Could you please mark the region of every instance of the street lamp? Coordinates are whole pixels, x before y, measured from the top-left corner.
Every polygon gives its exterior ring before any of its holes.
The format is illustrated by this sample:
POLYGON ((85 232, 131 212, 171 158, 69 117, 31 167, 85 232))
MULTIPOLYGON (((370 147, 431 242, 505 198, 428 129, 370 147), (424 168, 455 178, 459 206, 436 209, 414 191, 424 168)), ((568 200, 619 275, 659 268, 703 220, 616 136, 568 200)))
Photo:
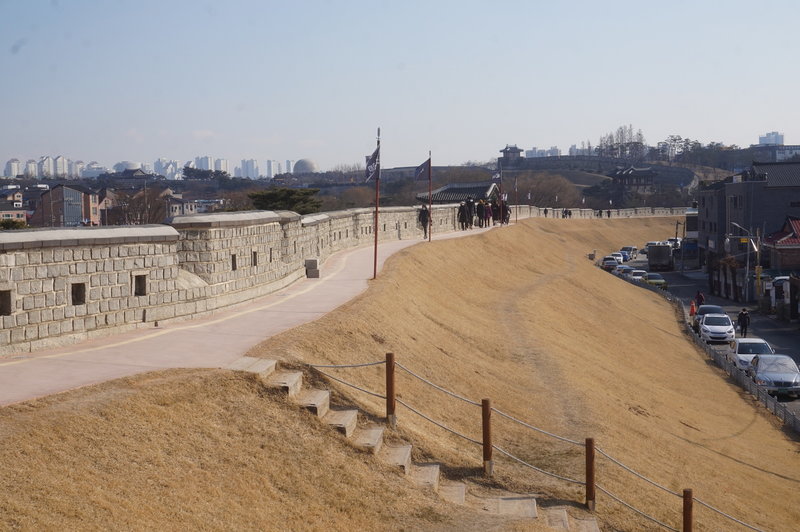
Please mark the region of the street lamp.
POLYGON ((751 232, 735 222, 730 221, 730 224, 749 234, 747 238, 748 242, 746 260, 745 283, 745 302, 749 301, 749 284, 748 280, 749 272, 749 258, 751 245, 757 253, 756 280, 757 295, 760 296, 760 284, 761 280, 760 275, 761 271, 760 262, 760 247, 753 241, 753 237, 751 232))

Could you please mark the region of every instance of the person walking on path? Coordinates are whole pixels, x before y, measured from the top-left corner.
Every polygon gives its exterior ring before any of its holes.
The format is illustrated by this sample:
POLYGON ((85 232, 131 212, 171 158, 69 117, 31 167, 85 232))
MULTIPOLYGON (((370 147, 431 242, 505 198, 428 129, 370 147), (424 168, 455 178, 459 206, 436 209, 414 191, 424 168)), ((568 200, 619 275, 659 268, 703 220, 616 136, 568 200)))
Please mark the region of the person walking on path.
POLYGON ((423 238, 428 238, 428 231, 430 220, 430 214, 428 210, 426 205, 422 205, 418 215, 418 219, 423 229, 423 238))
POLYGON ((750 316, 746 308, 743 308, 741 312, 738 315, 737 321, 740 331, 742 337, 747 337, 747 330, 749 326, 750 322, 750 316))
POLYGON ((704 294, 700 291, 698 290, 695 296, 695 300, 698 308, 705 303, 705 298, 704 294))

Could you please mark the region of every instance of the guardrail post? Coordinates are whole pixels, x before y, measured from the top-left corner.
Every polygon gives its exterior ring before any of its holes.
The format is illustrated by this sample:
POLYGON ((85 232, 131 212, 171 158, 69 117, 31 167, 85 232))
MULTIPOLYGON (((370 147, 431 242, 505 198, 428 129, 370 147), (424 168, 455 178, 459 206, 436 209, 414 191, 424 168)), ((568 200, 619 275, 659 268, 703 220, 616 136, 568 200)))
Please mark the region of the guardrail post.
POLYGON ((386 410, 387 422, 390 427, 394 429, 397 425, 396 410, 395 383, 395 358, 394 353, 386 353, 386 410))
POLYGON ((586 472, 585 476, 586 486, 586 508, 594 512, 596 503, 595 480, 595 446, 593 438, 586 438, 585 443, 585 458, 586 472))
POLYGON ((683 489, 683 532, 692 532, 693 518, 693 498, 691 489, 683 489))
POLYGON ((490 399, 482 399, 482 424, 483 446, 483 459, 484 475, 490 478, 493 474, 492 446, 491 429, 491 403, 490 399))

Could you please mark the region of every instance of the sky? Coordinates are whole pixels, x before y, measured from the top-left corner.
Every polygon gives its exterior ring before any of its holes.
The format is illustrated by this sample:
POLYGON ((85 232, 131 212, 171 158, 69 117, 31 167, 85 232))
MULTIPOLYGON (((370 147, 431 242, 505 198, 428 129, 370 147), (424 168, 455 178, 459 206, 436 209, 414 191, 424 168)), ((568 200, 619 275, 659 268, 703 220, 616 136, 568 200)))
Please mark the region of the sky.
POLYGON ((800 44, 796 31, 800 1, 631 1, 323 0, 0 0, 0 166, 12 157, 24 161, 50 155, 111 165, 124 160, 151 163, 160 156, 184 162, 202 155, 229 159, 233 167, 242 159, 275 160, 310 158, 323 170, 359 163, 375 148, 377 128, 381 127, 382 167, 416 166, 431 152, 434 166, 493 160, 507 143, 521 148, 580 145, 631 123, 652 146, 674 133, 695 140, 748 146, 769 130, 783 132, 786 144, 800 144, 798 93, 800 44))

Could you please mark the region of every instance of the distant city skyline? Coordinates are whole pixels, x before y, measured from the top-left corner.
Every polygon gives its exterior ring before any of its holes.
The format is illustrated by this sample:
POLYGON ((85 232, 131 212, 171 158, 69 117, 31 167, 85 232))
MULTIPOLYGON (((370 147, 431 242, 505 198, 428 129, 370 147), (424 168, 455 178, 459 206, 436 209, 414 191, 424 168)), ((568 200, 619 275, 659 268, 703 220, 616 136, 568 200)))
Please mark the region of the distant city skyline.
POLYGON ((102 6, 90 0, 0 1, 0 62, 5 82, 1 84, 0 161, 63 157, 110 166, 125 160, 151 163, 161 157, 184 162, 205 155, 232 162, 256 158, 259 162, 313 159, 322 171, 361 162, 374 150, 377 127, 382 130, 382 164, 387 167, 419 165, 432 150, 434 165, 493 160, 507 143, 528 149, 558 147, 562 152, 632 123, 652 146, 674 134, 700 141, 750 146, 767 132, 780 131, 789 143, 800 141, 800 119, 791 88, 800 86, 800 73, 792 67, 800 49, 793 26, 800 17, 800 3, 784 0, 761 4, 736 0, 724 2, 677 0, 669 4, 628 1, 551 3, 510 0, 492 3, 475 0, 406 1, 402 3, 232 0, 228 2, 121 0, 102 6), (763 39, 740 39, 760 28, 769 28, 763 39))

